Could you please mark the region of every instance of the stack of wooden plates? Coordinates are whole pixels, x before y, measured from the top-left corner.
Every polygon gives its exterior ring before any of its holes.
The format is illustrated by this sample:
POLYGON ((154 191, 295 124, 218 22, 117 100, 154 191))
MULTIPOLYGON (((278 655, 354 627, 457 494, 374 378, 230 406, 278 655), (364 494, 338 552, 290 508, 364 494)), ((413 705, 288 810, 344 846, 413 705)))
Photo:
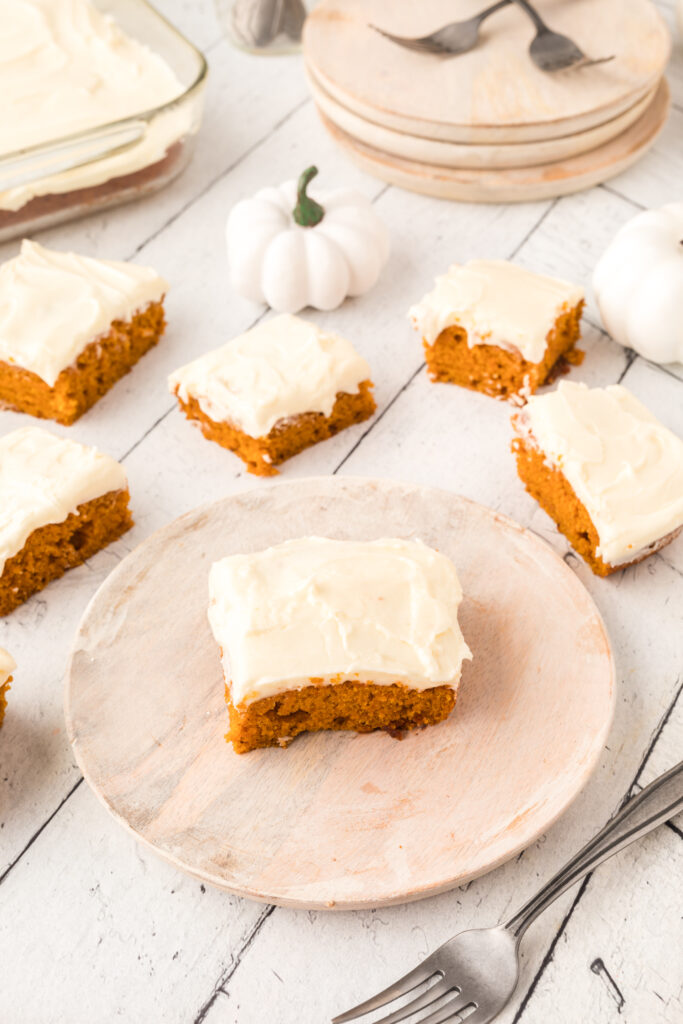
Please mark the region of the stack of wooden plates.
POLYGON ((552 28, 569 36, 591 57, 615 56, 609 63, 548 74, 535 67, 527 51, 535 30, 525 13, 514 3, 491 16, 482 26, 480 43, 473 51, 454 57, 413 52, 388 40, 371 27, 375 25, 397 35, 416 37, 474 14, 487 4, 482 0, 322 0, 305 23, 304 50, 308 80, 321 117, 334 137, 364 169, 391 183, 441 197, 473 201, 508 201, 542 199, 590 187, 622 171, 641 156, 666 122, 670 95, 663 74, 670 52, 670 38, 663 20, 649 0, 539 0, 535 4, 552 28))

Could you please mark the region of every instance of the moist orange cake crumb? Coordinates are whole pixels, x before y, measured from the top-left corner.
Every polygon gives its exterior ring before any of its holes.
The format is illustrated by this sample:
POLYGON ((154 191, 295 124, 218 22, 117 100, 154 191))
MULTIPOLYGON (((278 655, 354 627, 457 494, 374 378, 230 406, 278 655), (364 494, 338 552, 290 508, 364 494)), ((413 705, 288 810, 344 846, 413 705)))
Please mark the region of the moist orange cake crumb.
POLYGON ((38 428, 23 428, 0 439, 0 503, 10 514, 0 525, 0 615, 7 615, 35 593, 119 537, 132 526, 128 489, 124 470, 116 461, 94 449, 58 438, 38 428))
POLYGON ((13 679, 12 672, 16 666, 13 659, 6 650, 0 647, 0 727, 2 726, 7 705, 7 692, 13 679))
POLYGON ((267 321, 174 372, 169 379, 169 387, 186 416, 199 424, 205 437, 236 453, 244 461, 249 472, 262 476, 275 474, 278 465, 312 445, 330 438, 345 428, 369 418, 376 409, 369 366, 346 339, 321 330, 318 326, 288 314, 267 321))
POLYGON ((109 390, 123 376, 128 373, 144 354, 157 344, 166 327, 162 303, 152 303, 144 310, 136 314, 128 321, 114 321, 108 334, 88 344, 72 365, 61 371, 52 388, 34 372, 0 360, 0 403, 39 418, 51 419, 66 425, 72 424, 109 390))
POLYGON ((197 421, 205 437, 232 451, 241 458, 250 473, 261 476, 276 475, 278 465, 309 447, 334 436, 342 429, 363 421, 372 416, 376 408, 370 381, 362 381, 356 394, 338 393, 330 416, 317 412, 304 413, 281 420, 263 437, 253 437, 227 422, 218 422, 209 418, 201 408, 196 398, 188 396, 187 402, 177 395, 181 409, 189 420, 197 421))
POLYGON ((229 713, 230 727, 226 737, 237 753, 270 746, 285 746, 300 733, 323 730, 347 730, 362 733, 378 730, 399 735, 408 730, 435 724, 447 718, 455 706, 457 693, 449 684, 425 690, 415 690, 403 684, 377 685, 367 682, 361 683, 343 680, 333 684, 311 681, 311 685, 258 700, 239 709, 232 703, 230 686, 226 684, 225 697, 229 713))
POLYGON ((455 265, 442 277, 438 278, 435 288, 409 311, 412 322, 422 335, 428 373, 433 381, 452 383, 498 398, 519 402, 556 374, 561 365, 580 361, 575 345, 580 336, 580 321, 584 304, 582 289, 566 282, 532 273, 505 261, 476 260, 461 266, 455 265))
POLYGON ((167 284, 152 269, 118 262, 91 259, 74 254, 50 251, 34 242, 24 241, 20 254, 0 267, 0 403, 25 413, 70 425, 94 404, 158 342, 165 328, 163 300, 167 284))
POLYGON ((454 566, 446 557, 418 542, 395 539, 365 542, 339 541, 322 538, 300 538, 251 555, 232 555, 211 566, 209 620, 221 653, 230 726, 226 737, 237 753, 270 746, 287 746, 299 733, 322 730, 385 731, 393 735, 440 722, 448 716, 455 705, 463 660, 471 656, 456 619, 462 593, 454 566))
POLYGON ((661 424, 627 389, 620 386, 590 389, 583 385, 563 381, 553 393, 531 397, 526 407, 512 418, 516 435, 512 443, 520 479, 596 575, 606 576, 643 560, 673 540, 683 527, 683 442, 661 424))

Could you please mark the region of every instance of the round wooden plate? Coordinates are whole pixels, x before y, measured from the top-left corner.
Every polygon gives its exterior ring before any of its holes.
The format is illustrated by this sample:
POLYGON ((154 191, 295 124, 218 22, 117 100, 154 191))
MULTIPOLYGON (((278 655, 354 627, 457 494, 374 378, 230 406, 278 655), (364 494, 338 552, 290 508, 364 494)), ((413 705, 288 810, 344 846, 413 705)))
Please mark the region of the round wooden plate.
POLYGON ((316 80, 313 72, 307 69, 307 80, 317 107, 327 119, 348 135, 360 142, 398 157, 440 166, 473 168, 486 170, 510 167, 527 167, 556 162, 586 152, 604 144, 631 126, 651 104, 657 90, 652 90, 625 112, 607 122, 590 129, 558 138, 534 142, 487 145, 479 144, 462 144, 428 139, 388 129, 365 120, 335 101, 316 80))
POLYGON ((592 150, 552 162, 528 167, 510 167, 483 169, 471 167, 449 167, 406 159, 368 145, 343 131, 319 110, 322 121, 333 138, 363 170, 391 184, 424 194, 458 201, 495 203, 537 201, 565 195, 592 187, 622 172, 638 160, 652 144, 665 124, 669 112, 670 96, 668 85, 663 78, 652 101, 641 116, 623 132, 592 150))
POLYGON ((418 36, 482 10, 479 0, 322 0, 306 21, 303 44, 306 61, 328 93, 340 104, 367 120, 397 131, 450 142, 491 144, 545 140, 592 128, 623 113, 655 87, 664 72, 670 52, 670 36, 663 19, 649 0, 537 0, 537 6, 552 28, 570 36, 589 56, 615 56, 609 63, 550 74, 540 71, 529 58, 528 48, 535 32, 528 18, 515 4, 498 12, 484 23, 479 45, 470 52, 452 57, 413 52, 388 40, 371 28, 373 24, 399 35, 418 36))
POLYGON ((591 598, 568 567, 545 543, 507 518, 451 493, 392 482, 350 478, 323 478, 278 484, 235 496, 187 514, 147 539, 108 577, 87 608, 74 643, 67 677, 65 717, 75 756, 92 789, 121 823, 165 858, 204 881, 253 899, 306 908, 369 907, 412 900, 448 889, 497 866, 533 841, 558 818, 586 782, 606 742, 615 700, 614 672, 607 635, 591 598), (307 533, 342 538, 419 537, 454 559, 465 591, 460 622, 475 659, 465 667, 456 709, 446 722, 396 740, 385 734, 318 733, 300 737, 287 749, 270 749, 237 756, 223 738, 227 723, 219 656, 207 622, 207 574, 212 561, 236 551, 252 551, 307 533))

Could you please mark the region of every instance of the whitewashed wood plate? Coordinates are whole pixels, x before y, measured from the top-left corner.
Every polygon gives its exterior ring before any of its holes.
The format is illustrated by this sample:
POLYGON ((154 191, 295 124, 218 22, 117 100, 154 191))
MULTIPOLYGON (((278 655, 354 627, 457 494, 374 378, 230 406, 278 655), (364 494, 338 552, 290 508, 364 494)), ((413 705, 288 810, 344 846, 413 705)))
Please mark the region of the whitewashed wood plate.
POLYGON ((145 541, 108 577, 87 608, 73 646, 66 684, 66 721, 75 756, 94 792, 125 827, 171 862, 206 882, 254 899, 307 908, 352 908, 404 902, 446 890, 497 866, 533 841, 556 820, 585 784, 604 746, 614 709, 615 679, 608 638, 591 598, 568 567, 545 543, 507 518, 451 493, 394 482, 325 477, 262 487, 186 514, 145 541), (385 734, 318 733, 298 738, 287 750, 271 749, 237 756, 223 738, 227 723, 219 658, 206 618, 208 568, 214 560, 229 553, 254 550, 306 533, 367 540, 384 536, 419 537, 449 555, 457 565, 465 592, 460 621, 475 658, 466 666, 455 711, 447 721, 398 741, 385 734))
POLYGON ((450 167, 405 159, 368 145, 344 132, 319 109, 321 120, 331 135, 361 169, 393 185, 436 197, 466 202, 497 203, 538 201, 565 195, 595 186, 622 172, 642 157, 654 141, 666 122, 670 107, 670 92, 666 80, 662 79, 654 98, 640 117, 623 132, 592 150, 549 163, 523 167, 482 168, 468 167, 450 167))
POLYGON ((487 145, 449 142, 429 139, 382 127, 360 117, 333 99, 316 79, 314 73, 307 68, 307 80, 316 105, 326 118, 348 135, 362 143, 399 157, 438 166, 471 168, 485 170, 512 167, 526 168, 556 162, 586 152, 604 144, 631 126, 647 109, 654 99, 657 89, 651 90, 639 101, 619 116, 585 131, 543 141, 487 145))
POLYGON ((493 15, 483 26, 480 43, 473 51, 454 57, 417 53, 392 43, 369 27, 374 24, 400 35, 418 36, 480 11, 483 4, 475 0, 321 0, 306 21, 303 44, 305 59, 329 94, 341 104, 367 120, 398 131, 452 142, 489 144, 545 140, 592 128, 623 113, 655 86, 663 74, 671 51, 670 33, 651 0, 539 0, 537 6, 552 28, 571 36, 585 52, 593 56, 615 55, 609 63, 549 74, 537 69, 527 52, 535 30, 515 4, 493 15))

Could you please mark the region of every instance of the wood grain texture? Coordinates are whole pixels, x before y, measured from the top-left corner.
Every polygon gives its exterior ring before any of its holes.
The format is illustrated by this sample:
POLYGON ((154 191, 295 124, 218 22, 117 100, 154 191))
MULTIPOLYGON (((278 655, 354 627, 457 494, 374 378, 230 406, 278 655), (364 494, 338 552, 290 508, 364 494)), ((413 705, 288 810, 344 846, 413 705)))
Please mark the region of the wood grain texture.
POLYGON ((595 186, 622 172, 639 160, 656 139, 666 122, 671 104, 667 82, 663 79, 652 100, 637 120, 619 134, 588 151, 553 162, 526 167, 474 168, 462 166, 441 166, 403 158, 368 145, 343 131, 321 111, 321 117, 327 130, 361 169, 397 186, 439 198, 470 202, 488 203, 537 201, 566 195, 595 186))
POLYGON ((307 69, 307 80, 317 107, 327 119, 352 138, 393 156, 445 167, 464 167, 484 170, 511 167, 529 167, 564 160, 602 145, 630 127, 647 109, 654 100, 658 86, 618 116, 590 129, 556 138, 525 143, 489 144, 459 143, 428 139, 386 128, 360 117, 336 101, 316 79, 313 71, 307 69))
POLYGON ((325 88, 337 101, 367 120, 398 131, 459 143, 508 143, 548 139, 591 128, 623 112, 658 83, 670 54, 670 37, 660 16, 649 0, 539 0, 538 9, 556 31, 567 33, 589 56, 616 56, 607 64, 550 74, 540 71, 528 57, 528 46, 535 33, 530 22, 514 5, 498 12, 483 26, 480 45, 468 53, 452 57, 416 53, 392 43, 369 27, 374 24, 398 35, 419 36, 482 10, 476 0, 424 0, 419 5, 405 0, 326 0, 317 6, 305 25, 304 48, 305 59, 325 88))
POLYGON ((614 700, 613 666, 606 634, 591 599, 568 568, 548 547, 508 519, 449 493, 369 480, 316 479, 256 490, 192 512, 154 535, 123 561, 95 596, 78 631, 69 671, 66 700, 67 730, 86 779, 118 819, 164 856, 201 879, 260 900, 308 908, 376 906, 420 898, 464 883, 516 854, 558 817, 585 783, 602 749, 611 722, 614 700), (382 733, 357 736, 323 733, 298 738, 289 749, 256 751, 239 758, 225 742, 226 717, 219 658, 206 618, 208 567, 225 554, 257 550, 302 534, 368 540, 385 536, 418 537, 454 559, 465 593, 460 619, 474 659, 465 667, 456 712, 447 721, 397 742, 382 733))

